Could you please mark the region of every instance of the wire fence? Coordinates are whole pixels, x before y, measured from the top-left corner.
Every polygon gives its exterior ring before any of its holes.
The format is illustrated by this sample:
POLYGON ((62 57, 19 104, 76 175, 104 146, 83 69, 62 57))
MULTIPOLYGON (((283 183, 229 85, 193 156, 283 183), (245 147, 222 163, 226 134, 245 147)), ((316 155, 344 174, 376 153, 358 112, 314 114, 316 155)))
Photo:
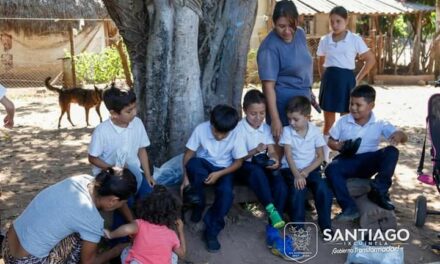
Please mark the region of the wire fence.
MULTIPOLYGON (((57 85, 62 85, 63 75, 63 70, 62 61, 59 60, 52 63, 27 63, 26 66, 20 66, 14 67, 14 65, 10 65, 13 67, 4 67, 0 68, 0 83, 7 87, 37 87, 44 86, 44 81, 46 77, 50 76, 53 78, 58 77, 55 83, 57 85)), ((19 62, 16 63, 20 65, 19 62)))
MULTIPOLYGON (((107 21, 97 21, 85 26, 81 23, 73 23, 71 27, 67 27, 69 21, 56 22, 48 20, 44 21, 47 31, 37 32, 27 32, 22 29, 18 31, 4 27, 0 27, 0 83, 7 87, 39 87, 44 86, 44 80, 50 76, 56 85, 64 85, 66 80, 74 75, 71 69, 72 66, 69 58, 72 50, 77 54, 81 54, 85 52, 94 54, 102 52, 109 44, 108 30, 107 21)), ((0 20, 5 23, 18 22, 17 18, 7 20, 0 20)), ((40 21, 34 21, 34 23, 43 23, 40 21)))

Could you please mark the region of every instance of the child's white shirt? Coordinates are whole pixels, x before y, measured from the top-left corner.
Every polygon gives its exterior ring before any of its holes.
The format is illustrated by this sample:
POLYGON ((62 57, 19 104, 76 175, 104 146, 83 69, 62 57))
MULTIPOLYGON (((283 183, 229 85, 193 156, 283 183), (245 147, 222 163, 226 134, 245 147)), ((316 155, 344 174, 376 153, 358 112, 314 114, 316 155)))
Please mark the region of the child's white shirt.
MULTIPOLYGON (((243 135, 243 140, 244 140, 247 152, 249 153, 250 150, 254 149, 261 143, 267 145, 271 145, 275 144, 271 131, 271 128, 264 122, 257 128, 253 128, 244 117, 237 126, 237 129, 240 130, 240 134, 243 135)), ((250 157, 247 161, 251 161, 250 157)))
POLYGON ((360 146, 356 154, 377 151, 381 140, 382 136, 387 139, 397 130, 392 124, 387 121, 377 119, 373 112, 372 112, 369 120, 366 124, 362 126, 356 123, 352 115, 348 114, 343 116, 334 124, 330 130, 329 134, 334 140, 343 141, 350 139, 355 139, 361 136, 362 140, 360 146))
POLYGON ((225 168, 230 166, 234 160, 241 159, 247 155, 246 147, 244 143, 243 137, 237 127, 229 133, 227 137, 219 141, 215 139, 214 135, 213 135, 210 122, 209 121, 201 123, 197 126, 191 135, 185 147, 196 152, 197 157, 205 159, 215 166, 225 168))
MULTIPOLYGON (((108 119, 96 127, 92 135, 91 144, 90 142, 88 153, 92 156, 100 158, 103 161, 113 166, 122 166, 126 165, 135 176, 139 187, 142 180, 141 164, 138 155, 139 149, 150 145, 150 141, 142 121, 137 117, 135 117, 126 128, 115 125, 110 119, 108 119)), ((102 170, 96 166, 92 166, 92 172, 95 176, 102 170)))
MULTIPOLYGON (((292 155, 295 165, 298 170, 302 170, 311 164, 316 157, 316 148, 322 147, 326 145, 323 135, 320 129, 310 122, 308 122, 308 129, 307 133, 305 137, 303 137, 296 132, 291 126, 285 126, 279 143, 280 146, 290 145, 292 155)), ((289 166, 286 157, 284 156, 281 163, 281 168, 289 168, 289 166)))
POLYGON ((368 51, 369 49, 363 40, 362 37, 357 34, 352 33, 351 31, 347 31, 347 33, 344 39, 334 43, 332 36, 332 32, 322 37, 319 43, 317 51, 317 56, 325 56, 324 67, 335 67, 353 70, 355 67, 355 59, 357 54, 362 54, 368 51))

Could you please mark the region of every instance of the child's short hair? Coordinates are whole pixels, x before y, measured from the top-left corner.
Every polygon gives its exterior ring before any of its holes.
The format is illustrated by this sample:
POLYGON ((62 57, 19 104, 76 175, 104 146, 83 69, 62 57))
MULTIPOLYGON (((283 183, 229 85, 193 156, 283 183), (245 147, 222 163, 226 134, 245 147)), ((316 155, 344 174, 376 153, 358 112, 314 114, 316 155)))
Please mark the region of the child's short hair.
POLYGON ((348 16, 348 13, 346 9, 342 6, 337 6, 332 9, 331 10, 329 15, 331 16, 331 15, 335 14, 341 17, 345 20, 347 20, 348 16))
POLYGON ((358 98, 360 97, 364 98, 367 103, 371 103, 375 101, 376 95, 375 89, 372 86, 368 85, 360 85, 356 87, 351 91, 350 97, 354 97, 358 98))
POLYGON ((153 187, 153 191, 145 198, 138 203, 137 210, 137 217, 138 217, 150 223, 158 225, 164 225, 170 228, 174 228, 176 220, 180 217, 180 208, 181 206, 177 199, 168 191, 166 187, 162 185, 157 184, 153 187))
POLYGON ((306 97, 302 96, 296 96, 290 100, 289 101, 286 107, 286 113, 289 113, 298 112, 302 115, 307 116, 311 114, 311 104, 310 100, 306 97))
POLYGON ((239 116, 237 111, 232 107, 227 105, 221 104, 215 106, 210 115, 210 122, 213 127, 219 132, 223 133, 227 133, 235 128, 239 121, 239 116))
POLYGON ((250 90, 245 94, 243 102, 243 109, 245 110, 252 104, 266 104, 266 98, 262 92, 256 89, 251 89, 253 90, 250 90))
POLYGON ((113 82, 110 88, 105 90, 103 94, 103 100, 106 107, 109 111, 112 110, 119 114, 123 108, 131 104, 136 102, 136 97, 135 93, 131 90, 120 89, 116 87, 113 82))

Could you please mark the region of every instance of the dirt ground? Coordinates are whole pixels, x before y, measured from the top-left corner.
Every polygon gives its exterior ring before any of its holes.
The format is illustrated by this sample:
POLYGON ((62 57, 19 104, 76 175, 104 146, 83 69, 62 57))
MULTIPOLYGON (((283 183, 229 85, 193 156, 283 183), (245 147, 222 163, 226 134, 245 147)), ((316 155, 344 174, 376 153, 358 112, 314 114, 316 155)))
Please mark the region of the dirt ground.
MULTIPOLYGON (((56 94, 41 88, 8 89, 8 95, 15 103, 17 110, 15 122, 17 126, 12 130, 0 129, 0 206, 1 228, 6 229, 14 218, 18 216, 34 196, 45 187, 72 175, 91 172, 87 159, 87 148, 93 128, 100 122, 94 110, 90 111, 91 128, 85 126, 84 110, 76 105, 72 107, 72 119, 77 127, 72 127, 64 116, 61 129, 57 129, 59 110, 56 94)), ((408 229, 411 235, 407 243, 403 245, 405 256, 405 263, 428 263, 440 261, 440 254, 429 249, 431 244, 440 242, 436 236, 440 231, 440 216, 428 216, 426 224, 423 228, 415 228, 413 219, 414 209, 414 201, 418 195, 424 194, 428 200, 428 208, 440 210, 440 195, 434 187, 421 184, 416 180, 416 171, 423 141, 427 102, 430 95, 440 92, 440 88, 416 86, 412 87, 377 87, 376 115, 387 119, 409 134, 409 142, 400 148, 401 154, 390 196, 395 201, 399 227, 408 229)), ((202 225, 188 225, 186 229, 188 244, 188 260, 194 263, 284 263, 282 259, 271 254, 266 247, 264 239, 265 217, 252 211, 235 207, 227 222, 227 226, 220 236, 222 251, 216 254, 207 253, 201 240, 202 225)), ((332 249, 336 247, 330 243, 325 244, 319 239, 318 256, 307 262, 312 263, 344 263, 347 254, 332 254, 332 249)), ((318 125, 322 126, 322 117, 314 111, 314 120, 318 125)), ((108 113, 102 104, 101 109, 104 119, 108 118, 108 113)), ((425 166, 429 172, 429 157, 425 166)), ((0 109, 0 117, 4 117, 4 111, 0 109)), ((333 214, 339 210, 335 204, 333 214)), ((344 227, 355 228, 355 225, 344 227)), ((342 227, 339 223, 334 227, 342 227)))

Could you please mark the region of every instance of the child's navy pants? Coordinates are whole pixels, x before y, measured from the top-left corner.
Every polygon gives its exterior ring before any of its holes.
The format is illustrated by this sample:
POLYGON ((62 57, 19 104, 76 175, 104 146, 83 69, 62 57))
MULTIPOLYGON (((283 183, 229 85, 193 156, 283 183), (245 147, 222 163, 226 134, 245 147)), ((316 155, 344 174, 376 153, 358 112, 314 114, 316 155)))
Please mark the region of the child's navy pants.
MULTIPOLYGON (((215 190, 215 197, 214 202, 205 215, 203 219, 206 227, 205 231, 207 236, 217 236, 224 227, 225 225, 224 217, 226 216, 232 205, 233 199, 233 173, 222 176, 213 186, 215 190)), ((196 210, 203 210, 205 206, 205 198, 204 187, 207 186, 204 181, 208 177, 210 173, 224 169, 225 168, 213 166, 209 161, 202 158, 192 157, 186 165, 186 168, 191 186, 196 190, 202 201, 200 207, 196 210)))
POLYGON ((336 198, 343 211, 350 209, 356 209, 356 205, 355 202, 349 193, 346 182, 347 178, 370 178, 377 173, 374 179, 371 183, 371 187, 373 188, 381 194, 386 194, 392 183, 392 178, 398 160, 399 152, 397 148, 393 146, 388 146, 377 151, 358 154, 352 157, 346 157, 338 156, 327 166, 325 173, 336 198))
POLYGON ((278 171, 266 170, 258 165, 247 161, 245 161, 242 166, 237 172, 235 177, 241 182, 245 182, 255 193, 260 203, 265 207, 272 202, 279 213, 280 211, 280 215, 284 209, 285 200, 287 196, 287 188, 284 183, 284 182, 280 180, 281 177, 278 171))
POLYGON ((318 168, 311 172, 306 179, 306 188, 299 190, 294 187, 294 179, 290 169, 282 169, 282 173, 287 179, 289 189, 288 193, 289 215, 291 222, 305 222, 305 204, 309 189, 313 195, 318 216, 318 224, 322 231, 323 230, 331 227, 331 215, 332 195, 325 179, 321 177, 320 169, 318 168))

